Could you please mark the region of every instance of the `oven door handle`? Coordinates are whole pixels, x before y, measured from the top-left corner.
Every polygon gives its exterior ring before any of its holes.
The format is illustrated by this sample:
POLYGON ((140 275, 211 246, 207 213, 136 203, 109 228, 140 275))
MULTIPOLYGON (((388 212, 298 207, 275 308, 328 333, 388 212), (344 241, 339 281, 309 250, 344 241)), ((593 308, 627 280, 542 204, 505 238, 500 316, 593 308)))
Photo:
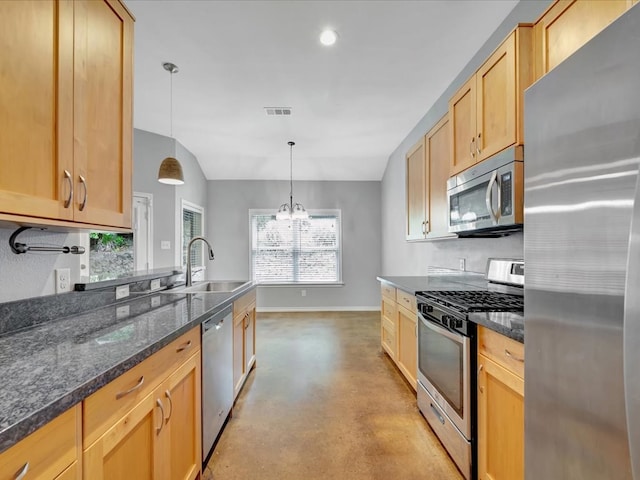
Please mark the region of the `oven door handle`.
POLYGON ((422 314, 423 313, 418 312, 418 316, 420 319, 423 325, 437 333, 442 335, 449 339, 458 343, 463 344, 462 335, 457 333, 454 333, 440 326, 433 322, 426 319, 422 314))

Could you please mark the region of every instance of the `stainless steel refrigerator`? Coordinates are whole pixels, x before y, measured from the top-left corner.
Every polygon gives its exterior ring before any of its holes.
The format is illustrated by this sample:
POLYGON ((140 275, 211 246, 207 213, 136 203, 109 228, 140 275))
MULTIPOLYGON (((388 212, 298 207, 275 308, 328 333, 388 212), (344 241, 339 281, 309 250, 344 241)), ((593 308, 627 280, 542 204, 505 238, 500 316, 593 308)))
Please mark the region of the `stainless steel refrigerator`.
POLYGON ((640 156, 640 5, 635 6, 525 92, 525 210, 524 233, 525 279, 525 475, 527 480, 640 480, 640 195, 638 183, 640 156))

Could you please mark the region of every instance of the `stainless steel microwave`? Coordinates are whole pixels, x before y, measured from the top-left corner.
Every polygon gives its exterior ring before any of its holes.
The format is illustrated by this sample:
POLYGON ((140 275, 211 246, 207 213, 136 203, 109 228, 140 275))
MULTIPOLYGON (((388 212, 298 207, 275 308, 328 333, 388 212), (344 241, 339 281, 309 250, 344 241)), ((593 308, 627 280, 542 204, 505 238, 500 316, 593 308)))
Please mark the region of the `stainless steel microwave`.
POLYGON ((447 183, 448 197, 448 211, 449 231, 462 236, 500 236, 521 230, 523 222, 523 174, 522 147, 512 147, 450 178, 447 183))

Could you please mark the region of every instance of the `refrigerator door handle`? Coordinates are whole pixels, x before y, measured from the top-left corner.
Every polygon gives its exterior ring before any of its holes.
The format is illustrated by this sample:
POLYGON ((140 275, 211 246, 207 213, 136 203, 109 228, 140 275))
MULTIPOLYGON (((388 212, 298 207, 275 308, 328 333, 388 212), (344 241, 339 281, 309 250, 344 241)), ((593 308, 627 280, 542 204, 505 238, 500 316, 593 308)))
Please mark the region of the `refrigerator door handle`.
POLYGON ((627 273, 625 289, 624 312, 624 342, 623 346, 625 402, 630 458, 632 469, 632 479, 640 480, 640 375, 638 375, 638 367, 640 363, 640 228, 640 177, 639 175, 635 193, 627 262, 627 273))

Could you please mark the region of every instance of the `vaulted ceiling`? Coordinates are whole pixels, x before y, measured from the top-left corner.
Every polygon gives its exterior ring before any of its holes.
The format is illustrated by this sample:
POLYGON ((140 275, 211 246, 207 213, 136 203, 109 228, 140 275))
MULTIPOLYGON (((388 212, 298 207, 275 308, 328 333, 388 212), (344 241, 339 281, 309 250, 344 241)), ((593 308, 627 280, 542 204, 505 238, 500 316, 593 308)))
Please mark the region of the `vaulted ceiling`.
POLYGON ((325 1, 174 1, 124 0, 135 16, 135 51, 134 127, 165 135, 170 135, 170 74, 161 67, 166 60, 177 64, 181 71, 173 76, 173 136, 196 155, 207 179, 289 179, 289 139, 296 142, 293 154, 295 180, 381 180, 389 156, 516 4, 518 0, 325 1), (317 37, 326 26, 335 29, 340 37, 333 47, 322 46, 317 37), (291 116, 268 116, 263 109, 269 106, 292 107, 291 116))

